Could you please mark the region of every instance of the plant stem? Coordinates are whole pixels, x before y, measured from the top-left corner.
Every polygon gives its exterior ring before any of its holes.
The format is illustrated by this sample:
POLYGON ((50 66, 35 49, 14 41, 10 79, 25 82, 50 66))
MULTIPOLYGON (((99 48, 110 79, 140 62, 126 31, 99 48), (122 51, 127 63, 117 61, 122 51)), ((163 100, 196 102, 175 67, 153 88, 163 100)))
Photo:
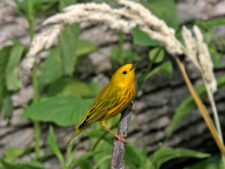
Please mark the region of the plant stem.
MULTIPOLYGON (((27 2, 28 8, 27 18, 29 23, 29 31, 31 42, 34 36, 34 16, 32 0, 28 0, 27 2)), ((34 103, 38 102, 39 98, 38 82, 37 73, 37 68, 36 59, 32 70, 32 81, 34 90, 34 94, 33 103, 34 103)), ((39 122, 35 121, 34 120, 34 124, 35 140, 35 154, 36 158, 39 158, 40 156, 40 126, 39 122)))
MULTIPOLYGON (((123 159, 125 151, 125 143, 122 142, 118 140, 115 140, 114 143, 112 158, 111 165, 111 169, 124 169, 124 164, 123 159)), ((131 109, 128 107, 133 105, 131 104, 122 112, 121 119, 119 125, 119 127, 117 133, 118 135, 125 136, 127 135, 128 127, 129 122, 131 114, 131 109)))
POLYGON ((180 69, 186 83, 190 92, 194 99, 202 115, 204 120, 208 127, 217 145, 224 157, 225 155, 225 149, 224 145, 221 140, 212 121, 207 110, 203 104, 200 98, 196 92, 193 86, 188 77, 185 69, 183 64, 181 62, 178 57, 175 57, 175 59, 180 69))
MULTIPOLYGON (((213 95, 213 94, 208 85, 206 85, 206 82, 204 78, 203 78, 207 91, 208 96, 212 109, 214 117, 214 119, 216 126, 217 131, 222 142, 224 145, 223 137, 221 129, 221 127, 219 119, 217 110, 213 95)), ((221 156, 222 154, 222 158, 223 168, 225 169, 225 155, 224 157, 222 153, 221 156)))

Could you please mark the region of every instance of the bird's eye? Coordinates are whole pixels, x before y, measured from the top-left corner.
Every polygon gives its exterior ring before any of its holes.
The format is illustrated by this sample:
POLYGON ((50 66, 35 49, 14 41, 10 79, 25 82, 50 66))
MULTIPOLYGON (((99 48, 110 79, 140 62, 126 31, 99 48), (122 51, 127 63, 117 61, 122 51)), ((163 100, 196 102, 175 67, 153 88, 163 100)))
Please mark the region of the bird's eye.
POLYGON ((127 74, 127 71, 124 71, 121 73, 126 74, 127 74))

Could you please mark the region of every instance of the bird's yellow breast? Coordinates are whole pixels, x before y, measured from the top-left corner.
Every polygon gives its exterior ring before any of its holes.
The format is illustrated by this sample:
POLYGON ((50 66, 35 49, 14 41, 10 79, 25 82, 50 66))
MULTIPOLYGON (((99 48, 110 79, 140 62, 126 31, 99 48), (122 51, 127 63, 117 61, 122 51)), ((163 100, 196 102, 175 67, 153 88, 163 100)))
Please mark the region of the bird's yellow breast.
POLYGON ((123 86, 123 87, 121 86, 120 100, 118 105, 117 105, 108 112, 103 119, 107 120, 107 119, 116 115, 122 112, 129 104, 132 100, 135 94, 136 87, 135 86, 135 81, 131 83, 127 86, 123 86))

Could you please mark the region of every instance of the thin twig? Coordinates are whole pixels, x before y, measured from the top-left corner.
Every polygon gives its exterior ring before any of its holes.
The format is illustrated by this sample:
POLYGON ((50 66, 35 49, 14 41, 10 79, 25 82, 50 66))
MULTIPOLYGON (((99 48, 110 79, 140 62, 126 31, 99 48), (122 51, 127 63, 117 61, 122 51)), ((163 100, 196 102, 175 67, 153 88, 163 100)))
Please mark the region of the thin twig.
MULTIPOLYGON (((111 169, 124 169, 124 164, 123 159, 125 151, 125 143, 122 142, 118 140, 115 140, 114 143, 113 152, 112 154, 111 169)), ((128 126, 131 114, 131 109, 129 107, 133 105, 131 103, 122 113, 121 118, 118 129, 117 134, 121 136, 127 136, 128 126)))
POLYGON ((212 121, 207 110, 199 97, 190 81, 190 80, 187 75, 186 71, 183 64, 181 62, 178 57, 175 57, 177 63, 179 67, 187 85, 189 90, 195 101, 202 115, 204 120, 208 127, 217 145, 224 157, 225 155, 225 149, 224 144, 223 144, 221 139, 220 138, 212 121))

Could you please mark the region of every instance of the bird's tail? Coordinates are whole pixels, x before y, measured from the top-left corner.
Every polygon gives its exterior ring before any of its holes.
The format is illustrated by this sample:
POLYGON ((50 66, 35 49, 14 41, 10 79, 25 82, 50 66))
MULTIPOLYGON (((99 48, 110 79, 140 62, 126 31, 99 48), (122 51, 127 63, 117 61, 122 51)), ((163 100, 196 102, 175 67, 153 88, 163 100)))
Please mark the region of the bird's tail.
POLYGON ((69 144, 75 136, 76 136, 83 130, 80 130, 76 128, 74 133, 73 134, 70 138, 67 144, 69 144))
POLYGON ((77 125, 75 129, 75 131, 71 137, 70 138, 68 142, 68 145, 70 143, 72 139, 76 136, 82 131, 87 128, 90 124, 88 122, 88 118, 90 118, 85 116, 77 125))

